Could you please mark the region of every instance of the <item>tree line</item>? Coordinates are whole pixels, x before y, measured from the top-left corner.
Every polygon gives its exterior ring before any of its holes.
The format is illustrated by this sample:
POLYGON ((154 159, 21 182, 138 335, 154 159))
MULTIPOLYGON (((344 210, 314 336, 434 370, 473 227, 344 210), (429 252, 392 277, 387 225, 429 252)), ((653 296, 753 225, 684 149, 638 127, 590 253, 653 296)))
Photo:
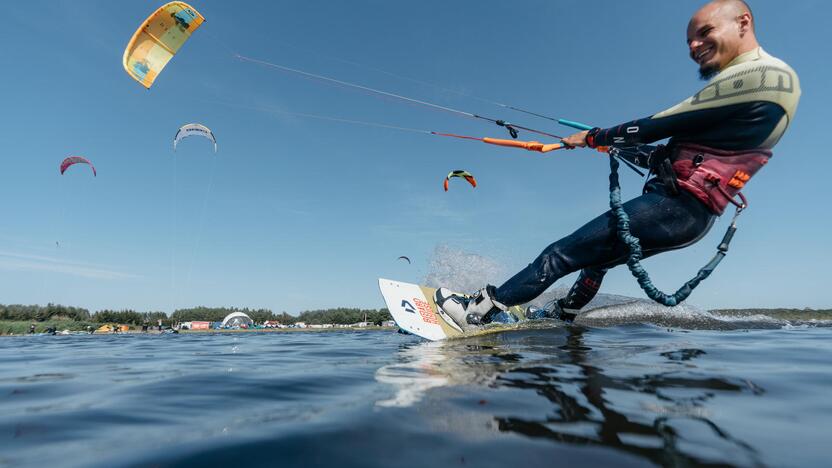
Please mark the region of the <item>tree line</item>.
POLYGON ((221 321, 230 313, 239 311, 248 315, 254 322, 259 323, 267 321, 275 321, 285 324, 291 324, 299 322, 310 324, 351 324, 366 321, 375 323, 392 319, 387 309, 332 308, 334 309, 303 311, 297 317, 284 312, 277 314, 268 309, 259 309, 216 307, 194 307, 196 308, 178 309, 172 315, 170 320, 179 322, 192 321, 221 321))
POLYGON ((249 316, 254 322, 259 323, 267 321, 278 321, 285 324, 294 323, 298 318, 283 312, 277 315, 268 309, 258 309, 223 307, 210 307, 198 306, 200 307, 177 309, 171 316, 171 320, 176 322, 199 321, 220 322, 229 314, 233 312, 242 312, 249 316))
POLYGON ((91 319, 91 315, 88 309, 49 303, 47 306, 33 305, 21 305, 19 304, 7 305, 0 304, 0 320, 27 321, 35 321, 58 320, 62 319, 80 321, 87 321, 91 319))
POLYGON ((139 325, 145 322, 154 323, 161 319, 167 324, 170 320, 166 313, 158 311, 152 312, 139 312, 132 310, 101 310, 91 314, 88 309, 49 303, 45 306, 35 305, 22 305, 18 304, 8 305, 0 304, 0 320, 40 322, 62 320, 68 320, 82 322, 134 324, 139 325))
POLYGON ((169 317, 166 313, 161 311, 141 312, 129 309, 121 310, 101 310, 91 314, 87 309, 50 303, 46 306, 34 305, 0 305, 0 320, 40 322, 58 320, 86 321, 97 323, 114 323, 140 325, 147 323, 154 326, 161 319, 166 326, 177 322, 200 321, 219 322, 232 312, 244 312, 255 322, 276 321, 286 325, 301 322, 312 324, 350 324, 365 321, 375 323, 392 319, 387 309, 336 308, 332 309, 304 311, 298 316, 291 315, 284 311, 277 314, 268 309, 258 309, 223 307, 198 307, 178 309, 169 317))
POLYGON ((375 323, 391 320, 393 320, 387 308, 378 309, 338 308, 332 309, 305 311, 300 313, 296 320, 302 322, 309 324, 351 324, 364 321, 375 323))

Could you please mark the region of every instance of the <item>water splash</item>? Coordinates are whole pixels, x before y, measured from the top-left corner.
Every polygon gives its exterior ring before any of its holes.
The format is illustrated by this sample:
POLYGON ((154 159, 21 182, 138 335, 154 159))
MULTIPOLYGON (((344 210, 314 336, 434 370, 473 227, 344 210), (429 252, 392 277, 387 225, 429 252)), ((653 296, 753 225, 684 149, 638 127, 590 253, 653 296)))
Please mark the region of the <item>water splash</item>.
POLYGON ((444 244, 436 245, 430 260, 424 284, 431 287, 445 287, 455 291, 469 293, 473 292, 483 287, 487 284, 500 284, 507 278, 505 269, 496 260, 477 254, 464 251, 444 244))

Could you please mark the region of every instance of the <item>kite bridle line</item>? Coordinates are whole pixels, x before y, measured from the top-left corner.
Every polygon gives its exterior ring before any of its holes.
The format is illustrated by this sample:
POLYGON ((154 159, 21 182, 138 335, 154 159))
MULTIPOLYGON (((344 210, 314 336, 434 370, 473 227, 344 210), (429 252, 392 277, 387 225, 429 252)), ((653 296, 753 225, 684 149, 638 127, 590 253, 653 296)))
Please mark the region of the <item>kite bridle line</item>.
MULTIPOLYGON (((275 107, 260 105, 247 105, 237 102, 233 102, 199 99, 202 102, 269 113, 276 113, 299 117, 378 128, 390 129, 401 131, 476 141, 499 146, 516 148, 543 153, 565 148, 570 149, 573 148, 561 142, 545 144, 541 142, 503 139, 487 137, 478 137, 406 127, 397 126, 370 121, 350 119, 315 114, 295 112, 275 107)), ((646 175, 625 159, 620 160, 642 177, 646 175)), ((600 152, 607 152, 606 146, 596 149, 600 152)), ((621 148, 621 152, 626 151, 621 148)))
MULTIPOLYGON (((235 53, 234 58, 246 62, 257 64, 302 76, 308 78, 322 81, 341 86, 363 91, 381 96, 395 99, 462 116, 470 118, 484 120, 505 128, 513 139, 519 138, 518 129, 562 140, 562 137, 551 133, 512 123, 500 119, 496 119, 440 105, 426 101, 409 97, 330 77, 305 71, 290 67, 248 57, 235 53)), ((518 110, 504 105, 500 105, 507 108, 518 110)), ((520 110, 521 112, 532 113, 520 110)))
MULTIPOLYGON (((569 149, 573 148, 562 143, 545 144, 535 141, 515 141, 519 136, 518 130, 521 130, 553 138, 563 140, 562 136, 509 122, 502 119, 496 119, 414 98, 314 73, 246 56, 235 51, 229 46, 224 44, 234 58, 240 61, 256 64, 301 76, 310 79, 317 80, 390 98, 469 118, 483 120, 504 128, 508 131, 512 140, 499 139, 486 137, 482 138, 432 131, 409 129, 413 131, 441 136, 475 140, 494 145, 519 148, 543 153, 565 148, 569 149)), ((458 93, 502 108, 509 109, 569 126, 569 123, 581 125, 575 122, 559 119, 513 106, 463 93, 458 93)), ((345 119, 329 119, 352 123, 357 123, 379 127, 402 128, 369 122, 352 121, 345 119)), ((646 175, 632 164, 616 154, 612 154, 640 176, 646 175)), ((446 90, 446 88, 417 80, 413 80, 420 83, 446 90)), ((607 148, 597 148, 601 152, 607 152, 607 148)), ((383 72, 395 76, 400 76, 387 72, 383 72)), ((326 118, 321 115, 316 118, 326 118)))
MULTIPOLYGON (((503 120, 490 118, 427 102, 393 94, 348 82, 261 60, 245 56, 236 51, 232 46, 208 30, 205 34, 228 51, 232 57, 238 60, 275 68, 288 72, 295 73, 308 78, 317 79, 384 95, 431 107, 436 107, 446 111, 463 115, 467 117, 485 120, 506 128, 514 139, 518 138, 517 129, 540 134, 554 138, 562 138, 556 135, 507 122, 503 120)), ((508 109, 554 122, 558 122, 558 119, 511 105, 488 99, 455 89, 389 71, 354 61, 328 55, 283 41, 281 45, 308 53, 317 55, 329 60, 337 61, 402 80, 433 88, 446 93, 450 93, 475 100, 505 109, 508 109)))

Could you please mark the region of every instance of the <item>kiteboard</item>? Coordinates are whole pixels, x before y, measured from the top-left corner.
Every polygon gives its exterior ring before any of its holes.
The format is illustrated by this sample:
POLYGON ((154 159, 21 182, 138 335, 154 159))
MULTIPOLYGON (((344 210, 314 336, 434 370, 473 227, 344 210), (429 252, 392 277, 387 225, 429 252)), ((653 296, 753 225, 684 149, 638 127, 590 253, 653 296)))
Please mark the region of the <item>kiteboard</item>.
MULTIPOLYGON (((437 306, 434 300, 435 288, 380 278, 379 286, 390 313, 397 324, 402 330, 432 341, 460 338, 500 332, 517 328, 519 323, 493 323, 464 330, 437 306)), ((523 308, 519 306, 513 306, 508 312, 521 323, 525 320, 525 314, 523 308)))

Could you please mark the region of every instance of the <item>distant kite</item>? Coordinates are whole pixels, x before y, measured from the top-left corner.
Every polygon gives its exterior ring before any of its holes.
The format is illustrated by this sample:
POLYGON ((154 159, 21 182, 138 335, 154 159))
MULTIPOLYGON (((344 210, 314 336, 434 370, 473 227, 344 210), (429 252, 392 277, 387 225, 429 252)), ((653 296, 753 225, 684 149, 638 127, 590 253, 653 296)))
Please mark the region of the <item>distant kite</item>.
POLYGON ((406 256, 399 256, 397 260, 405 260, 409 263, 407 264, 411 264, 411 260, 406 256))
POLYGON ((449 188, 449 179, 457 177, 463 178, 469 182, 473 187, 477 187, 477 183, 473 175, 466 171, 462 170, 454 170, 447 175, 444 181, 444 190, 447 192, 449 188))
POLYGON ((216 139, 212 131, 204 125, 196 123, 192 123, 183 126, 178 130, 174 138, 174 151, 176 150, 178 142, 185 138, 192 136, 201 136, 212 141, 214 146, 214 151, 216 154, 217 148, 217 144, 216 139))
POLYGON ((162 70, 194 32, 204 21, 204 17, 188 4, 180 1, 174 1, 161 6, 142 23, 130 40, 124 52, 123 59, 123 65, 127 73, 138 82, 149 89, 162 70))
POLYGON ((93 172, 94 176, 97 176, 96 170, 92 163, 87 159, 83 157, 77 156, 71 156, 63 160, 60 165, 60 172, 63 176, 64 173, 70 166, 81 163, 89 165, 93 172))

